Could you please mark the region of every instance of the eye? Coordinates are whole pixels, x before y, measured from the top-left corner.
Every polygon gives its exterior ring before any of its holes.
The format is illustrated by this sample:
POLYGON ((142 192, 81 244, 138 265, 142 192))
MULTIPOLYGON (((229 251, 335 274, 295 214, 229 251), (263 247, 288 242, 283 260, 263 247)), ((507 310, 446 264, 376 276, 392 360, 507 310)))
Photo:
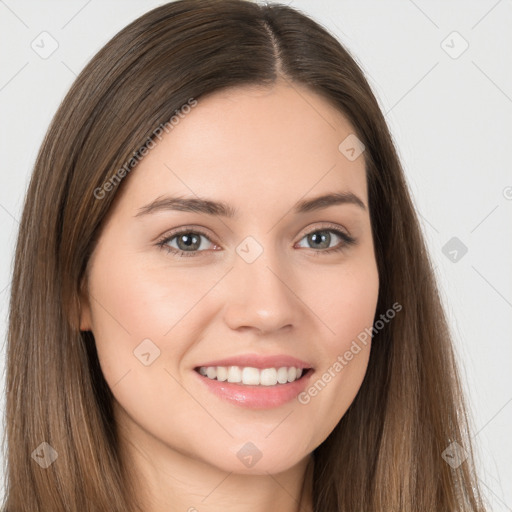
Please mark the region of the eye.
POLYGON ((326 227, 322 227, 322 228, 311 231, 304 236, 301 240, 305 240, 314 249, 320 249, 319 253, 324 254, 341 251, 347 247, 356 243, 355 239, 344 232, 336 228, 326 227), (330 244, 337 238, 342 240, 333 246, 330 244), (332 235, 334 232, 334 238, 332 235))
POLYGON ((204 250, 204 243, 202 243, 202 237, 212 243, 206 234, 198 230, 185 229, 167 235, 156 243, 158 246, 179 257, 184 256, 184 257, 195 256, 204 250), (170 244, 175 242, 176 246, 170 244), (201 247, 202 251, 198 251, 201 247))
MULTIPOLYGON (((208 249, 202 239, 206 239, 209 243, 218 248, 215 244, 213 244, 207 234, 197 229, 186 228, 167 234, 157 242, 157 246, 163 249, 177 257, 189 257, 196 256, 208 249)), ((340 251, 351 245, 355 244, 356 240, 344 232, 337 228, 327 226, 308 232, 301 240, 306 239, 307 243, 311 244, 311 248, 316 250, 317 255, 331 253, 340 251), (342 240, 332 247, 331 242, 337 238, 342 240)))

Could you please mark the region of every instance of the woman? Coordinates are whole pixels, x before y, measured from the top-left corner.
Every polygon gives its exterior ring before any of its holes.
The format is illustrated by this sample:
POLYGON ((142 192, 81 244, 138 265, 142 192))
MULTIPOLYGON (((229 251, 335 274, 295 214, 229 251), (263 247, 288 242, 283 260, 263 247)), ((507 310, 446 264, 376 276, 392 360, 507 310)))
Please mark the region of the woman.
POLYGON ((315 22, 289 7, 236 0, 205 1, 180 0, 154 9, 118 33, 83 70, 57 112, 39 154, 26 199, 15 257, 7 356, 7 493, 4 511, 197 510, 426 511, 483 511, 473 466, 464 405, 448 328, 414 207, 385 120, 360 69, 344 48, 315 22))

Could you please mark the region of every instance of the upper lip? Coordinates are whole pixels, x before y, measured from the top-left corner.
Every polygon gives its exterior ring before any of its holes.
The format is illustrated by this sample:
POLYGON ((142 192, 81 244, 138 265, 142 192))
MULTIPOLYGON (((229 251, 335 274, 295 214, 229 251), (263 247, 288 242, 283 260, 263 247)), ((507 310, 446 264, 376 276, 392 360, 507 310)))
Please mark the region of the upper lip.
POLYGON ((312 368, 311 364, 307 362, 288 355, 282 354, 271 356, 267 356, 256 354, 243 354, 237 356, 205 362, 197 366, 196 368, 203 367, 228 366, 251 367, 260 369, 269 368, 292 367, 307 369, 312 368))

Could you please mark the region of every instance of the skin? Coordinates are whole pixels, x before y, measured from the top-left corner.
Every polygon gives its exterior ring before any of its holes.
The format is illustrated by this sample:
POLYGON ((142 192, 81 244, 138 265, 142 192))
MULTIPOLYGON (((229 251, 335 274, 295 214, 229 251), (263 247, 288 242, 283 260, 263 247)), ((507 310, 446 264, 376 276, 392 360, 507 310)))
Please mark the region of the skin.
MULTIPOLYGON (((302 86, 279 82, 269 88, 243 86, 205 96, 144 158, 124 181, 107 217, 88 268, 86 292, 82 298, 81 329, 93 331, 102 370, 115 398, 115 418, 121 433, 121 454, 135 476, 134 484, 147 512, 177 510, 257 512, 276 510, 287 512, 311 509, 311 479, 305 472, 314 449, 327 438, 356 396, 366 372, 370 342, 305 406, 295 399, 277 408, 250 410, 220 399, 201 386, 192 368, 203 362, 246 353, 291 355, 310 362, 315 371, 310 382, 315 382, 374 320, 379 284, 368 206, 364 155, 350 162, 337 147, 354 130, 347 119, 321 97, 302 86), (141 207, 165 194, 206 197, 227 202, 239 211, 239 218, 229 219, 194 212, 166 211, 135 217, 141 207), (176 228, 191 226, 207 232, 195 256, 179 258, 156 245, 158 239, 176 228), (366 211, 350 203, 301 214, 291 212, 295 202, 335 191, 351 191, 365 203, 366 211), (323 249, 345 243, 331 231, 331 241, 317 249, 306 235, 323 230, 328 222, 358 241, 338 252, 322 254, 323 249), (248 235, 261 245, 263 253, 250 265, 235 250, 248 235), (147 367, 132 352, 147 337, 160 349, 160 355, 147 367), (263 455, 252 468, 244 467, 236 453, 250 440, 263 455)), ((177 236, 166 245, 183 249, 177 236)))

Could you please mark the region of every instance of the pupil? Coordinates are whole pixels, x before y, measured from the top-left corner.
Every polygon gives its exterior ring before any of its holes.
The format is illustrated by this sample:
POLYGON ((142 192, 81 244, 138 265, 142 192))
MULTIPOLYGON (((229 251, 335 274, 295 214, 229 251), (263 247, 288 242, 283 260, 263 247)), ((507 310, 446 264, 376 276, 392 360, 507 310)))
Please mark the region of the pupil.
POLYGON ((195 235, 191 236, 185 234, 181 236, 181 239, 186 247, 190 248, 191 246, 192 245, 197 243, 197 238, 195 235))
POLYGON ((328 235, 328 233, 324 231, 320 232, 317 232, 322 234, 318 235, 319 234, 315 233, 312 235, 311 236, 311 240, 316 244, 320 244, 327 239, 328 235))

